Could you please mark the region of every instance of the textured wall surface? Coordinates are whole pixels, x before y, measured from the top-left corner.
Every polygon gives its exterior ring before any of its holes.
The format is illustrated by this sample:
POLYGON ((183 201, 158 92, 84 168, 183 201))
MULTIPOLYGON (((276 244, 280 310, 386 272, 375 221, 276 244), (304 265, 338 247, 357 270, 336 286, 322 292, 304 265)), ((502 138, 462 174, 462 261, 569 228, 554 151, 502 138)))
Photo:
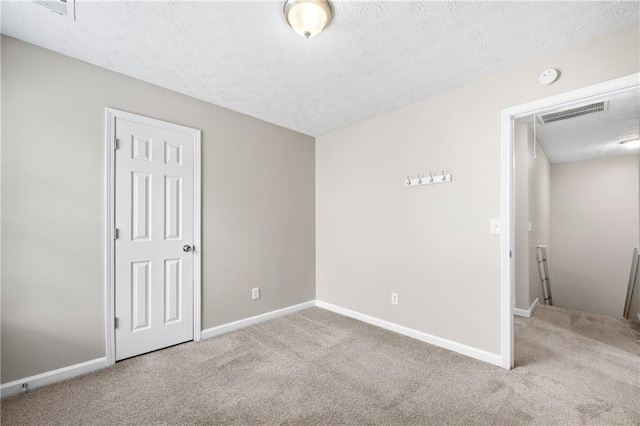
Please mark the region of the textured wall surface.
POLYGON ((551 165, 551 228, 552 250, 550 254, 551 279, 554 305, 582 311, 618 317, 622 317, 633 250, 638 244, 640 201, 638 197, 638 159, 633 156, 626 156, 551 165))
POLYGON ((500 353, 500 237, 489 233, 489 219, 500 217, 500 113, 502 109, 638 72, 640 63, 638 26, 634 26, 588 43, 507 71, 318 138, 316 144, 317 297, 321 300, 494 353, 500 353), (443 169, 453 171, 453 183, 406 188, 403 183, 408 174, 436 172, 443 169), (563 77, 549 87, 538 84, 538 73, 548 68, 560 68, 563 77), (400 305, 389 304, 392 290, 400 293, 400 305))
MULTIPOLYGON (((40 46, 310 135, 318 136, 465 84, 509 67, 552 54, 637 23, 640 4, 636 2, 456 2, 333 1, 334 19, 322 34, 309 40, 296 35, 287 25, 282 13, 283 1, 145 2, 78 2, 77 20, 73 22, 31 2, 6 2, 2 3, 2 33, 40 46)), ((535 69, 535 77, 544 69, 535 69)))
POLYGON ((2 383, 104 356, 104 152, 105 106, 202 129, 202 326, 207 328, 314 299, 315 295, 314 174, 314 142, 313 138, 12 39, 2 37, 2 325, 2 383), (252 302, 250 288, 261 286, 261 299, 252 302))

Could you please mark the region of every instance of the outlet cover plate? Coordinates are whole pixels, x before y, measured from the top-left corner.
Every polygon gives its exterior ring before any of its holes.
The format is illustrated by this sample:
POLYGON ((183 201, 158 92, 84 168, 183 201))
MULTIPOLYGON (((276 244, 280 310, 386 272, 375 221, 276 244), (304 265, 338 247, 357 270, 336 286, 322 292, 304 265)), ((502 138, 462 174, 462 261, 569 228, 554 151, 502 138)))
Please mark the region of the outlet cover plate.
POLYGON ((398 293, 394 292, 392 292, 391 295, 391 302, 393 305, 397 305, 399 304, 399 300, 398 293))

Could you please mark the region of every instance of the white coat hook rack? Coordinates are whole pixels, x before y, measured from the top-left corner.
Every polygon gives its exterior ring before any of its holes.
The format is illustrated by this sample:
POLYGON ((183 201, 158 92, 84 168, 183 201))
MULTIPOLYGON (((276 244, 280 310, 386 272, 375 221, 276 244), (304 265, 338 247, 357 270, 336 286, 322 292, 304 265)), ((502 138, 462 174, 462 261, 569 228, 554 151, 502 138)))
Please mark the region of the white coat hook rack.
POLYGON ((430 173, 427 175, 418 174, 416 177, 407 176, 405 180, 405 187, 416 186, 443 183, 452 182, 452 173, 448 171, 447 172, 443 171, 439 173, 430 173))

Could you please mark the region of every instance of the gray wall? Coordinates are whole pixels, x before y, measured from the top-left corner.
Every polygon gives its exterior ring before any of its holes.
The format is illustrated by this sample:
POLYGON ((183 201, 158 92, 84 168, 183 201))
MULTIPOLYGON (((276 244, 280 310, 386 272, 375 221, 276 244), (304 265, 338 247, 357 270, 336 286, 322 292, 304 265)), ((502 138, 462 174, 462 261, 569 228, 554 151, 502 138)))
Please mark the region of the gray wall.
POLYGON ((202 223, 203 329, 306 301, 315 299, 315 270, 314 139, 283 128, 2 36, 2 370, 2 383, 104 356, 104 149, 105 107, 112 107, 196 128, 202 129, 202 223), (252 302, 250 288, 261 286, 261 299, 252 302))
POLYGON ((500 350, 500 236, 489 234, 489 220, 500 216, 500 111, 505 108, 640 71, 638 26, 633 26, 608 36, 489 77, 318 138, 316 142, 316 209, 317 293, 318 299, 437 336, 497 354, 500 350), (438 172, 444 169, 453 171, 453 183, 405 188, 403 182, 407 174, 438 172), (538 83, 538 75, 547 68, 559 68, 563 76, 553 85, 543 86, 538 83), (391 291, 399 291, 400 305, 390 305, 391 291))
POLYGON ((635 155, 551 165, 551 238, 553 250, 550 254, 550 263, 553 298, 555 306, 611 316, 622 317, 633 250, 638 244, 639 223, 638 160, 635 155))
POLYGON ((515 252, 516 288, 515 303, 516 308, 528 309, 537 297, 540 303, 545 303, 542 293, 540 273, 538 269, 537 252, 537 245, 546 245, 550 250, 550 162, 542 148, 536 143, 532 130, 527 124, 522 124, 515 127, 514 149, 515 171, 514 179, 515 185, 515 237, 516 243, 515 252), (534 142, 536 144, 535 151, 536 158, 534 158, 534 142), (531 223, 531 232, 529 227, 531 223))
POLYGON ((529 307, 537 299, 544 305, 544 300, 541 283, 541 279, 537 257, 537 245, 547 245, 548 253, 552 251, 550 230, 551 222, 551 163, 540 145, 536 145, 536 158, 533 158, 533 150, 534 138, 533 131, 529 127, 528 134, 529 148, 530 152, 529 159, 528 190, 529 200, 529 220, 532 224, 532 228, 528 235, 529 281, 529 307))
POLYGON ((514 211, 515 247, 514 253, 515 275, 515 307, 521 309, 528 309, 530 305, 529 296, 529 193, 529 131, 526 123, 516 126, 514 134, 514 161, 515 165, 514 176, 515 207, 514 211))
MULTIPOLYGON (((638 315, 640 312, 640 266, 637 271, 634 291, 632 296, 628 318, 635 321, 639 320, 638 315)), ((638 175, 639 183, 638 188, 639 192, 638 196, 640 201, 640 171, 638 175)), ((639 172, 640 170, 640 156, 638 157, 639 163, 639 172)), ((639 222, 640 224, 640 208, 639 211, 639 222)), ((638 240, 640 243, 640 234, 638 240)), ((640 233, 640 226, 639 231, 640 233)))

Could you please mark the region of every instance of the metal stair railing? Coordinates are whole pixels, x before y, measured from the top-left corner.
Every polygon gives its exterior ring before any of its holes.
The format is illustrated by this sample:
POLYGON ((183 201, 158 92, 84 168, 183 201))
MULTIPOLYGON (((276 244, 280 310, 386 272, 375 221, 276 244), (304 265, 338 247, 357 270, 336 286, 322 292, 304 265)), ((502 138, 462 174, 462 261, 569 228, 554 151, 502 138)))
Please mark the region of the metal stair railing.
POLYGON ((625 302, 623 315, 627 320, 629 316, 630 306, 635 286, 638 269, 639 257, 639 247, 635 247, 633 253, 631 265, 631 269, 629 279, 628 287, 625 302))
POLYGON ((553 306, 553 301, 551 291, 550 277, 548 265, 547 247, 544 245, 537 245, 537 251, 538 267, 541 278, 542 289, 544 301, 545 305, 553 306))

